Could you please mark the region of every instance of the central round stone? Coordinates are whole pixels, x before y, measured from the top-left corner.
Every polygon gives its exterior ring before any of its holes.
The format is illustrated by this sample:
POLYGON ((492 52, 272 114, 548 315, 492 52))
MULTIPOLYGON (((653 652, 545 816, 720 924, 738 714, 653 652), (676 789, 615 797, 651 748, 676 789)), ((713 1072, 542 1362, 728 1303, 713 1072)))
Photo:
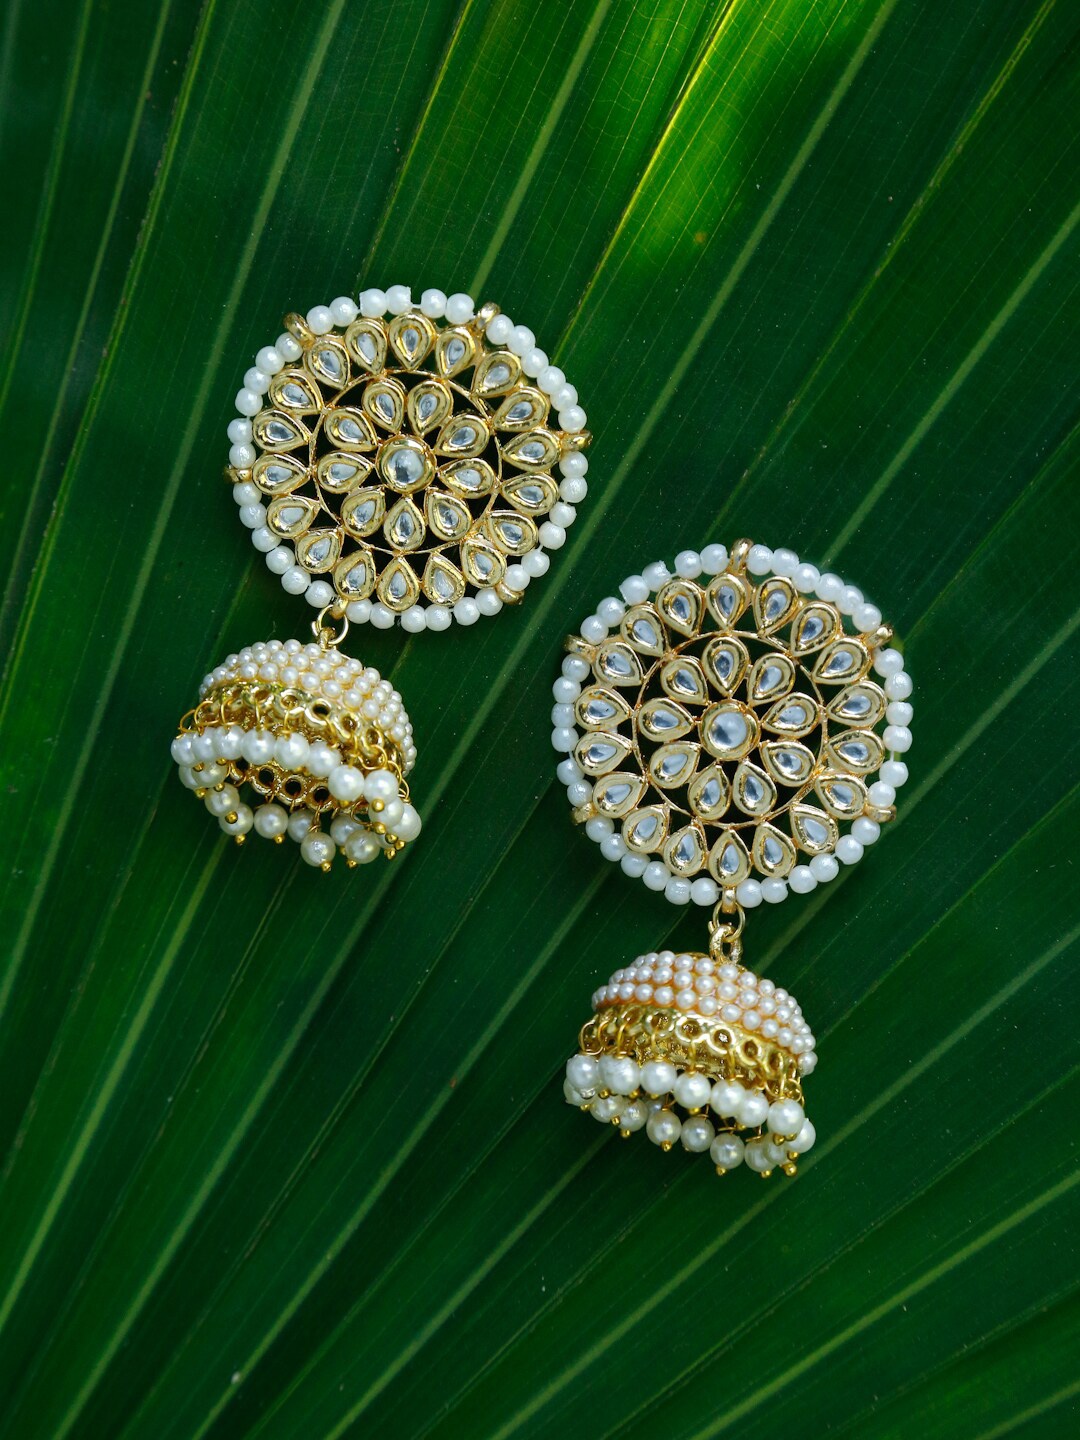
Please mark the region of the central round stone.
POLYGON ((702 738, 706 749, 718 758, 725 759, 739 758, 746 754, 757 741, 758 727, 755 717, 747 708, 735 701, 728 701, 713 706, 704 715, 702 721, 702 738))
POLYGON ((379 453, 378 468, 385 482, 399 493, 409 493, 423 486, 430 477, 433 470, 432 458, 423 442, 410 437, 398 436, 386 441, 379 453))

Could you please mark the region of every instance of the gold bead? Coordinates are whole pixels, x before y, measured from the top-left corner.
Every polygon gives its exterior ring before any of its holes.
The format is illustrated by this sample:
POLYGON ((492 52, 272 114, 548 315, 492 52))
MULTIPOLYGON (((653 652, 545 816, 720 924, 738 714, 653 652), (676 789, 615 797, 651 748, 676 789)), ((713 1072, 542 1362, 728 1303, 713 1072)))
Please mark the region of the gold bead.
POLYGON ((782 1165, 782 1170, 785 1175, 791 1177, 796 1175, 797 1171, 797 1164, 793 1161, 789 1160, 782 1165))
POLYGON ((320 866, 321 870, 326 873, 329 873, 331 869, 331 861, 323 861, 320 866))
POLYGON ((273 836, 273 843, 280 845, 284 840, 284 836, 280 835, 273 836))
POLYGON ((240 834, 234 837, 235 844, 239 846, 243 846, 246 839, 245 835, 240 834))
POLYGON ((728 1173, 724 1166, 717 1165, 715 1168, 717 1176, 722 1176, 728 1173))
POLYGON ((227 823, 231 824, 236 822, 238 818, 238 813, 235 811, 231 811, 224 817, 227 823))

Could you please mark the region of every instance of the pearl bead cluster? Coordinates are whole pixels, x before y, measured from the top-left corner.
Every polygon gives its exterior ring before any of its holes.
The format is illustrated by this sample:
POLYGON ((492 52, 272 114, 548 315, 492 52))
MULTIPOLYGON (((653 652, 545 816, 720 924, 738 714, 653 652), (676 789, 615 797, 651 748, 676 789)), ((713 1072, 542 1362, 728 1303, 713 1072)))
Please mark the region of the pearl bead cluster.
POLYGON ((203 678, 200 687, 200 698, 214 688, 236 680, 259 681, 272 685, 300 689, 316 700, 353 711, 392 740, 403 758, 403 774, 411 772, 417 755, 412 726, 399 693, 375 670, 331 647, 291 640, 259 642, 232 655, 203 678))
POLYGON ((810 1075, 817 1066, 816 1040, 793 996, 767 978, 761 978, 732 961, 720 962, 707 955, 661 951, 638 956, 629 966, 616 971, 591 997, 594 1011, 634 1003, 717 1019, 770 1042, 795 1057, 800 1075, 810 1075))
POLYGON ((798 1157, 812 1149, 817 1135, 800 1102, 790 1098, 770 1099, 763 1089, 746 1086, 736 1079, 713 1079, 700 1071, 680 1069, 665 1059, 650 1059, 641 1064, 627 1055, 577 1053, 567 1063, 563 1091, 567 1103, 589 1112, 597 1121, 617 1127, 625 1137, 643 1128, 651 1141, 667 1152, 679 1141, 690 1154, 707 1152, 721 1175, 743 1164, 766 1177, 776 1168, 793 1176, 798 1157), (675 1104, 688 1113, 680 1116, 675 1104), (756 1132, 740 1136, 739 1130, 756 1132))
MULTIPOLYGON (((560 456, 558 498, 538 528, 538 543, 508 564, 501 587, 518 597, 550 568, 550 552, 560 549, 588 491, 586 455, 572 442, 586 430, 587 414, 579 404, 577 390, 537 344, 534 332, 500 312, 488 321, 483 333, 492 347, 503 347, 519 358, 522 371, 550 401, 567 445, 560 456)), ((228 424, 229 464, 239 476, 232 490, 241 521, 251 532, 252 542, 288 594, 303 595, 315 609, 322 610, 339 598, 333 586, 298 564, 295 550, 268 527, 264 494, 245 476, 258 457, 252 422, 264 406, 273 377, 304 354, 299 341, 287 331, 258 351, 234 402, 239 416, 228 424)), ((461 326, 475 319, 474 300, 462 292, 447 295, 438 289, 425 289, 417 306, 407 285, 392 285, 386 290, 367 288, 355 300, 345 295, 307 311, 305 324, 316 337, 345 329, 361 316, 372 320, 418 312, 430 320, 461 326)), ((466 627, 501 611, 504 602, 494 585, 476 587, 475 598, 467 595, 450 606, 423 599, 398 614, 379 601, 365 598, 349 602, 345 612, 350 621, 388 630, 397 622, 409 633, 446 630, 454 621, 466 627)))
MULTIPOLYGON (((909 775, 903 758, 912 744, 912 681, 896 648, 877 648, 872 651, 872 667, 881 681, 886 701, 885 728, 881 737, 888 755, 867 787, 868 805, 878 812, 889 810, 909 775)), ((745 555, 746 571, 759 582, 771 576, 785 576, 799 593, 834 605, 846 622, 845 633, 867 636, 879 629, 883 615, 855 586, 800 560, 793 550, 754 544, 745 555)), ((743 879, 734 892, 743 909, 782 902, 790 893, 803 894, 835 879, 841 867, 856 864, 880 836, 880 821, 864 814, 854 819, 847 832, 840 834, 833 848, 793 867, 785 878, 743 879)), ((676 555, 672 571, 662 562, 651 564, 622 583, 619 597, 606 597, 580 626, 580 635, 590 646, 601 643, 618 627, 629 606, 645 602, 676 576, 691 580, 723 574, 730 558, 724 545, 709 544, 701 552, 686 550, 676 555)), ((596 814, 586 821, 585 832, 605 858, 673 903, 714 907, 721 895, 720 885, 707 874, 690 879, 674 874, 664 860, 632 852, 610 818, 596 814)), ((574 809, 588 805, 594 788, 572 754, 581 738, 572 707, 592 673, 589 663, 578 654, 567 654, 553 687, 552 746, 563 756, 556 770, 574 809)))
MULTIPOLYGON (((342 750, 279 719, 269 711, 256 726, 202 723, 196 710, 195 729, 183 728, 170 747, 182 784, 199 795, 224 832, 241 843, 249 832, 279 843, 287 837, 298 843, 305 863, 327 871, 339 852, 350 866, 368 863, 384 852, 389 857, 420 833, 421 820, 394 770, 353 765, 342 750), (282 794, 291 780, 304 796, 313 780, 325 790, 316 809, 300 800, 283 804, 267 798, 255 808, 243 801, 238 785, 267 768, 282 781, 282 794), (329 819, 329 833, 320 828, 321 818, 329 819)), ((373 670, 328 647, 291 640, 255 644, 231 656, 204 679, 199 693, 204 701, 232 685, 245 683, 299 690, 337 713, 352 713, 392 742, 407 773, 417 758, 411 726, 398 694, 373 670)))

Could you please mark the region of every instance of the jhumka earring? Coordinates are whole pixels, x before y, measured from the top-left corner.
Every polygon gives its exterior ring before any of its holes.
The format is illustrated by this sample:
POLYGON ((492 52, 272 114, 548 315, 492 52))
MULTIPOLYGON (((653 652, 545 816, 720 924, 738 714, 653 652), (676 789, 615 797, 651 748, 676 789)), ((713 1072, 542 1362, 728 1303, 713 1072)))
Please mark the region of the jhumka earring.
POLYGON ((239 844, 251 830, 267 839, 298 841, 304 861, 327 871, 339 850, 351 866, 398 853, 422 828, 406 782, 417 752, 402 698, 376 671, 340 652, 350 622, 415 632, 467 625, 520 601, 531 580, 544 574, 586 494, 586 416, 565 376, 537 346, 534 334, 487 303, 476 312, 470 296, 427 289, 417 305, 404 285, 286 316, 284 333, 258 353, 236 398, 227 479, 253 543, 288 594, 303 596, 316 612, 312 642, 268 640, 231 655, 202 680, 199 703, 183 717, 171 750, 181 778, 239 844))
POLYGON ((649 952, 617 971, 592 996, 593 1017, 581 1029, 578 1053, 566 1064, 565 1099, 628 1134, 641 1129, 666 1151, 679 1140, 689 1152, 708 1152, 720 1174, 743 1164, 766 1176, 776 1167, 791 1176, 816 1137, 804 1109, 803 1081, 817 1066, 816 1039, 793 996, 741 963, 746 911, 812 891, 860 859, 895 813, 896 791, 909 777, 902 755, 911 747, 911 682, 879 610, 839 577, 803 563, 790 549, 774 550, 742 540, 729 553, 721 544, 676 556, 674 575, 657 563, 623 582, 620 599, 606 598, 567 642, 561 677, 554 683, 553 739, 574 817, 607 858, 675 904, 712 908, 708 948, 696 953, 649 952))

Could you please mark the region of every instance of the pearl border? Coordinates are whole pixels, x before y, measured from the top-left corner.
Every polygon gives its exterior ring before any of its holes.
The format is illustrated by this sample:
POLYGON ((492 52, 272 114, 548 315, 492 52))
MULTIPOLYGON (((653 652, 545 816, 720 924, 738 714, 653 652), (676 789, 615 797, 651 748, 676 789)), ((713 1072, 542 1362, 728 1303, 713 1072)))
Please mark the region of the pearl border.
MULTIPOLYGON (((889 648, 873 652, 873 670, 881 678, 887 702, 886 727, 882 735, 887 754, 874 779, 865 782, 873 803, 888 808, 910 775, 902 757, 911 746, 912 684, 899 649, 889 648)), ((852 621, 853 633, 870 634, 882 624, 881 610, 867 602, 861 590, 834 574, 802 562, 793 550, 754 544, 747 555, 747 569, 757 582, 774 575, 789 578, 800 592, 830 602, 852 621)), ((839 835, 836 846, 795 867, 785 879, 743 880, 734 892, 743 909, 782 902, 789 893, 806 894, 837 877, 840 865, 854 865, 880 836, 880 824, 864 816, 855 818, 849 830, 839 835)), ((672 572, 662 560, 645 566, 640 575, 630 575, 619 587, 622 598, 606 597, 580 626, 581 637, 593 645, 601 641, 617 626, 628 605, 644 601, 675 576, 688 579, 721 574, 730 560, 725 545, 709 544, 700 552, 685 550, 676 555, 672 572)), ((721 888, 711 876, 700 875, 691 881, 674 875, 659 856, 653 860, 630 852, 611 819, 595 815, 585 823, 585 834, 599 846, 603 856, 651 890, 664 893, 670 904, 712 907, 720 900, 721 888)), ((585 660, 568 654, 554 685, 552 748, 565 756, 556 769, 574 808, 586 801, 580 787, 592 788, 572 755, 582 733, 564 712, 576 696, 567 701, 567 680, 578 688, 592 671, 585 660)))
MULTIPOLYGON (((316 336, 346 329, 359 315, 372 319, 403 314, 417 307, 431 320, 447 319, 451 324, 463 324, 476 316, 471 296, 426 289, 415 307, 409 286, 393 285, 386 290, 364 289, 355 303, 348 295, 309 310, 304 319, 316 336)), ((560 460, 559 499, 539 525, 540 543, 508 565, 504 585, 522 595, 533 579, 543 577, 550 565, 550 552, 561 548, 577 514, 575 506, 586 498, 588 461, 582 450, 570 450, 560 460)), ((240 481, 232 488, 242 524, 252 531, 252 542, 288 594, 303 594, 312 607, 320 611, 340 597, 328 581, 314 577, 296 562, 294 549, 266 526, 265 496, 251 481, 240 481)), ((377 629, 391 629, 397 622, 409 633, 446 630, 454 622, 469 627, 483 616, 496 616, 505 604, 494 587, 480 587, 451 607, 435 604, 425 598, 400 614, 371 599, 350 601, 345 613, 350 623, 370 623, 377 629)), ((558 408, 559 428, 569 435, 585 430, 588 415, 578 404, 576 389, 536 344, 533 332, 500 312, 486 325, 485 334, 492 344, 505 346, 522 360, 522 370, 558 408)), ((248 469, 258 456, 252 445, 252 418, 260 412, 273 375, 302 356, 302 349, 293 336, 284 331, 273 344, 259 350, 234 401, 239 417, 228 424, 229 462, 236 469, 248 469)))

